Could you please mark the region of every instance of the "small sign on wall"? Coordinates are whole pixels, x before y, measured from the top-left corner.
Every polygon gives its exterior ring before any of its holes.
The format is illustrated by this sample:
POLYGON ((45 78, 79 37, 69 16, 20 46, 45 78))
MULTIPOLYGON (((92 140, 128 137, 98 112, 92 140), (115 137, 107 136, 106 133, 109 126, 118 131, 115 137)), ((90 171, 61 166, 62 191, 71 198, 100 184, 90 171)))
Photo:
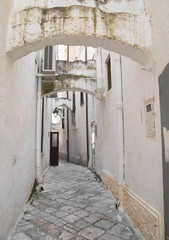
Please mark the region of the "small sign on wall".
POLYGON ((146 133, 147 137, 150 137, 155 136, 155 121, 154 106, 154 98, 152 98, 145 101, 146 120, 146 133))

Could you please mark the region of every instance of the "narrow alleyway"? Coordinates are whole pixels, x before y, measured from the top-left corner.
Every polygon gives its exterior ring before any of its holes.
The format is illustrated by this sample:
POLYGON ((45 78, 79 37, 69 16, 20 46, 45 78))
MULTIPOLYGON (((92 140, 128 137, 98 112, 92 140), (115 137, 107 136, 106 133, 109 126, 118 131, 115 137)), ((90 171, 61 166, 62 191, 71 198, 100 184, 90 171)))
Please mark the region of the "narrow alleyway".
POLYGON ((96 239, 103 240, 119 240, 123 239, 136 240, 144 240, 142 238, 124 213, 122 213, 115 208, 115 201, 105 189, 95 175, 91 171, 86 168, 72 164, 61 162, 58 167, 51 167, 46 173, 44 177, 43 192, 36 194, 32 202, 27 207, 22 218, 19 222, 10 240, 28 240, 32 239, 41 240, 50 240, 61 239, 65 240, 74 239, 78 240, 87 239, 92 240, 96 239))

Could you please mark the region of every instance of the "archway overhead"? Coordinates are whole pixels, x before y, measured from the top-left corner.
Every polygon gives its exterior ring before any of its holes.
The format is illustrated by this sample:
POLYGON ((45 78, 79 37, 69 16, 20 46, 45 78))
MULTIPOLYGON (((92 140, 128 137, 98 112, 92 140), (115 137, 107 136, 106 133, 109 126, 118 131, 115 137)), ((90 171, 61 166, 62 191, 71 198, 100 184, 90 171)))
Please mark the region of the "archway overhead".
POLYGON ((14 61, 15 60, 31 52, 39 50, 43 48, 47 45, 54 45, 61 44, 74 46, 79 45, 97 47, 101 47, 111 51, 117 52, 132 59, 145 66, 148 65, 151 58, 151 27, 149 19, 147 15, 136 15, 131 13, 117 12, 110 13, 104 12, 98 8, 89 7, 80 5, 82 6, 57 7, 51 8, 46 8, 32 7, 13 13, 10 17, 8 37, 7 51, 14 61))
POLYGON ((72 86, 73 87, 65 88, 55 88, 57 89, 50 92, 43 94, 42 97, 56 98, 57 94, 57 93, 62 92, 70 92, 74 91, 87 93, 93 96, 97 96, 97 93, 95 89, 90 91, 89 89, 77 88, 76 86, 76 88, 72 86))
POLYGON ((59 107, 63 106, 69 109, 70 110, 72 110, 72 101, 70 99, 62 98, 58 98, 56 99, 55 100, 54 109, 59 107))

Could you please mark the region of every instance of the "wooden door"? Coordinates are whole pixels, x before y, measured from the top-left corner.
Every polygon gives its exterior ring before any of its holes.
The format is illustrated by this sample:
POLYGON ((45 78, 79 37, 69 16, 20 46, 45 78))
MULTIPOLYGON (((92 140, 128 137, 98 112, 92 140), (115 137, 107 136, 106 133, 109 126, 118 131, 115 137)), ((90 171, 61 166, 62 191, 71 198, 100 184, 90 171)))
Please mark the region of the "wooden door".
POLYGON ((53 166, 58 166, 59 158, 59 133, 57 132, 51 132, 50 137, 50 165, 53 166))

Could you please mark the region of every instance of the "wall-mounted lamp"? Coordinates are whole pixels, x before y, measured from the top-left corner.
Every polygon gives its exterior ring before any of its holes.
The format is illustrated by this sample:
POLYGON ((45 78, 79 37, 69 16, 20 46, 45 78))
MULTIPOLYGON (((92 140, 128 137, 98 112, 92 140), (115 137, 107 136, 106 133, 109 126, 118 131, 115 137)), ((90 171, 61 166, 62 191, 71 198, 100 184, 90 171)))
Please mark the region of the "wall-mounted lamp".
POLYGON ((58 109, 56 107, 55 110, 53 112, 55 119, 57 117, 58 113, 58 109))

